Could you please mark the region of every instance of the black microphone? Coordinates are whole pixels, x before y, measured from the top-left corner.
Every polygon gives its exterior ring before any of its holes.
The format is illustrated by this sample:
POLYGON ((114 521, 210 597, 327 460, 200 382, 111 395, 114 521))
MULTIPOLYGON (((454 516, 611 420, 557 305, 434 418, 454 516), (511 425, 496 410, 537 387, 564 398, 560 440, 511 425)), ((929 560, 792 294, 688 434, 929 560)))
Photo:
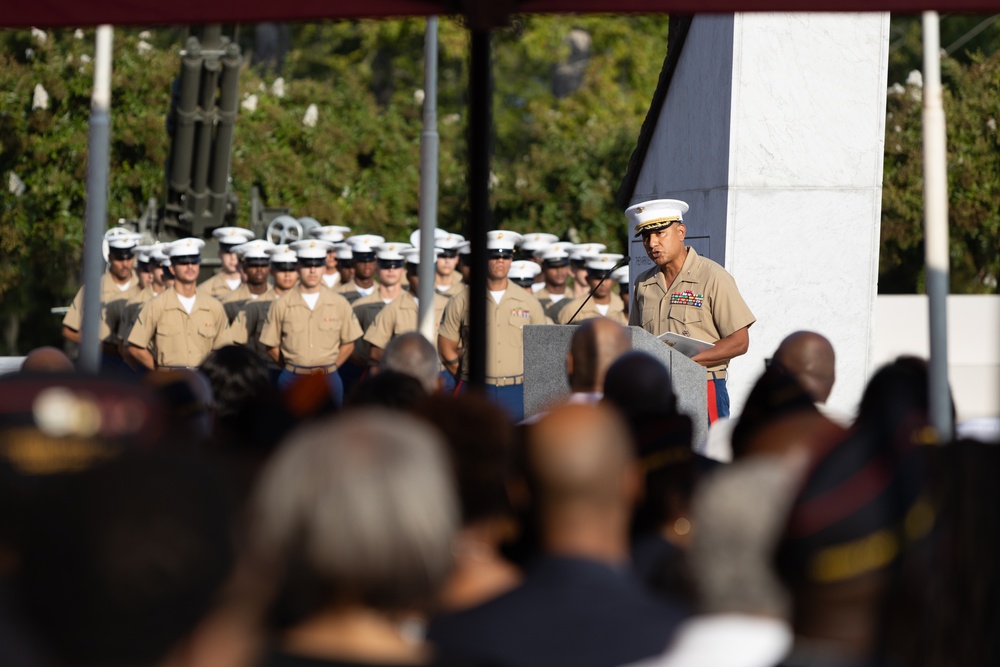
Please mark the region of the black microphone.
POLYGON ((630 256, 625 256, 620 260, 611 268, 607 270, 601 280, 590 292, 587 297, 567 323, 567 324, 571 324, 575 318, 586 304, 593 296, 596 291, 611 274, 616 270, 624 266, 630 262, 630 256))

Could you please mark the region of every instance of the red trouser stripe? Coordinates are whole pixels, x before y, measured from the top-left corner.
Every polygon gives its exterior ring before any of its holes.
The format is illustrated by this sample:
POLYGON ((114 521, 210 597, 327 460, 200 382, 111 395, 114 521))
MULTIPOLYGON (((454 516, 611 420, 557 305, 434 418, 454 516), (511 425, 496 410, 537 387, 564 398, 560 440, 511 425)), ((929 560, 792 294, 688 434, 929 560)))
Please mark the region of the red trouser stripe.
POLYGON ((719 419, 716 392, 716 388, 714 380, 707 380, 707 404, 709 420, 710 424, 715 422, 719 419))
POLYGON ((455 390, 454 390, 453 394, 454 396, 458 396, 463 385, 464 381, 460 379, 456 384, 455 390))

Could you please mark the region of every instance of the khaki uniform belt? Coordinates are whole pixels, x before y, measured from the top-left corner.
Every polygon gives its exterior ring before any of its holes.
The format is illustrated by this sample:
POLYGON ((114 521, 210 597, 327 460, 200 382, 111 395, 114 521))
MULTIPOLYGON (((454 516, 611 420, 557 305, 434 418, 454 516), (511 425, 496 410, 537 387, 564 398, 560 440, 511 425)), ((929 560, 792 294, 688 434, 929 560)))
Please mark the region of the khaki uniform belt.
POLYGON ((513 376, 486 376, 485 380, 486 384, 499 387, 520 385, 523 384, 523 374, 519 375, 513 376))
POLYGON ((723 380, 727 378, 727 370, 722 370, 720 371, 707 371, 707 380, 719 379, 723 380))
POLYGON ((312 366, 308 367, 304 366, 298 366, 291 364, 286 364, 285 369, 289 372, 298 375, 331 374, 337 370, 337 364, 333 364, 321 366, 312 366))

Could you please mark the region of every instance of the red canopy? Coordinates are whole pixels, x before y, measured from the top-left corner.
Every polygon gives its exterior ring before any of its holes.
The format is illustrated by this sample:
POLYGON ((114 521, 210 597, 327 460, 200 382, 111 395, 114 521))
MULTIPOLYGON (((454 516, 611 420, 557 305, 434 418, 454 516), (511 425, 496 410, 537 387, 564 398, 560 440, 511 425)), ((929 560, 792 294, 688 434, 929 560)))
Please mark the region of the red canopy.
POLYGON ((1000 0, 832 0, 458 0, 294 0, 290 2, 271 0, 34 0, 14 3, 8 0, 0 13, 0 27, 55 27, 62 26, 200 23, 250 23, 275 20, 312 21, 320 19, 464 14, 477 26, 500 25, 510 13, 610 13, 690 13, 756 11, 888 11, 910 13, 936 9, 952 12, 994 12, 1000 9, 1000 0))

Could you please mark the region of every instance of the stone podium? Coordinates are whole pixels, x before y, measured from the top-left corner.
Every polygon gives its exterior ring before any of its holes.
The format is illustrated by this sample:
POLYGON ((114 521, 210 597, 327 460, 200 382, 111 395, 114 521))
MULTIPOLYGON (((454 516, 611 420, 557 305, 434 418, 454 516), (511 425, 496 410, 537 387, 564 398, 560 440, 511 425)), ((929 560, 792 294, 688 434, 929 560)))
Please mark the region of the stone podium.
MULTIPOLYGON (((523 330, 524 352, 524 416, 528 417, 545 410, 570 394, 565 363, 571 339, 578 326, 574 325, 526 325, 523 330)), ((646 352, 658 359, 669 371, 679 411, 691 417, 693 424, 693 443, 703 442, 707 434, 708 422, 706 388, 706 374, 704 368, 670 347, 640 327, 628 327, 632 342, 633 350, 646 352)))

